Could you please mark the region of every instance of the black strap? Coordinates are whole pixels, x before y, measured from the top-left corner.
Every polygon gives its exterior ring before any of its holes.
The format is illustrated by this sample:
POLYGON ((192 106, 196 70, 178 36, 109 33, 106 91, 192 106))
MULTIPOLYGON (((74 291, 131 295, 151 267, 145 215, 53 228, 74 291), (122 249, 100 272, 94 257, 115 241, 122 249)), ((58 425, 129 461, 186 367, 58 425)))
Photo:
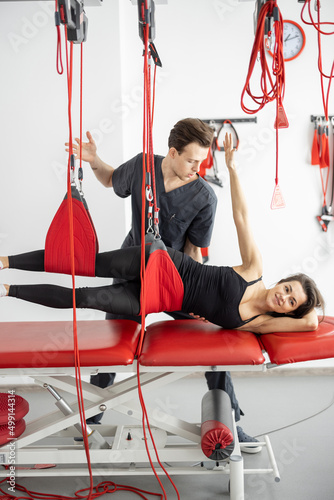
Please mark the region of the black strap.
POLYGON ((256 315, 248 319, 243 321, 243 325, 248 323, 260 316, 261 316, 261 314, 257 314, 259 315, 256 315))
POLYGON ((250 286, 262 280, 262 276, 257 279, 249 282, 247 282, 247 286, 250 286))

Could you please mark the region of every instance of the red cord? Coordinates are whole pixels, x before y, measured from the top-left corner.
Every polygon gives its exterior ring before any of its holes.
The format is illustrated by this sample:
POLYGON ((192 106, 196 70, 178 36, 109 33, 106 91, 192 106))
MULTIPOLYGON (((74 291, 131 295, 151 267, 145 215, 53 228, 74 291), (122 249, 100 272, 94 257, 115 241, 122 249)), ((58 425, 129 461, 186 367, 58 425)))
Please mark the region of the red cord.
POLYGON ((155 63, 154 69, 154 73, 153 90, 152 107, 152 115, 151 119, 152 123, 152 129, 153 127, 154 114, 155 104, 155 98, 156 80, 156 76, 157 66, 155 63))
MULTIPOLYGON (((148 136, 147 130, 148 126, 147 119, 147 113, 148 107, 147 100, 150 94, 147 92, 148 80, 148 41, 149 27, 147 25, 143 27, 144 41, 144 91, 143 128, 143 168, 142 191, 141 235, 141 331, 137 354, 139 358, 141 352, 145 331, 145 321, 146 289, 146 274, 145 269, 146 265, 145 258, 145 224, 146 220, 145 216, 146 198, 146 184, 145 180, 146 170, 146 151, 150 152, 147 148, 148 136)), ((137 366, 138 393, 143 415, 142 420, 142 425, 146 450, 150 465, 163 493, 163 500, 167 499, 165 490, 153 464, 149 450, 146 435, 146 426, 145 422, 148 421, 146 409, 141 389, 138 363, 137 366)), ((147 161, 149 161, 149 153, 148 155, 147 161)), ((149 429, 149 424, 147 426, 149 429)))
MULTIPOLYGON (((333 32, 327 32, 320 30, 320 26, 329 26, 334 25, 334 22, 322 22, 318 24, 318 27, 316 24, 313 18, 311 10, 310 1, 311 0, 305 0, 303 7, 302 6, 301 17, 302 21, 307 25, 313 26, 319 32, 324 35, 330 35, 334 34, 334 30, 333 32), (307 4, 308 6, 308 11, 310 19, 310 22, 305 20, 304 15, 304 11, 306 7, 307 4)), ((319 12, 319 5, 318 7, 318 14, 319 12)))
MULTIPOLYGON (((143 27, 144 57, 144 83, 143 136, 143 161, 142 198, 141 229, 141 324, 141 333, 137 351, 137 357, 140 357, 145 331, 146 294, 145 249, 146 209, 146 171, 150 172, 152 179, 152 184, 155 226, 157 227, 158 221, 156 220, 158 212, 156 201, 156 190, 154 164, 153 143, 153 131, 152 133, 154 102, 151 110, 151 85, 148 44, 149 36, 149 27, 146 23, 143 27)), ((146 450, 150 465, 163 493, 163 499, 167 500, 167 495, 165 490, 154 466, 148 446, 148 442, 146 428, 147 427, 158 463, 171 483, 177 494, 177 499, 181 498, 174 483, 159 459, 158 452, 154 441, 142 392, 140 380, 140 372, 139 363, 137 363, 138 394, 142 410, 142 425, 146 450)), ((147 9, 146 0, 145 2, 145 9, 147 9)))
MULTIPOLYGON (((318 51, 318 69, 320 74, 321 92, 324 112, 326 121, 329 122, 329 98, 332 81, 334 74, 334 61, 333 61, 330 74, 328 75, 323 72, 322 57, 322 48, 321 35, 333 35, 334 31, 330 32, 323 31, 320 27, 323 26, 330 26, 334 25, 334 22, 320 22, 320 12, 321 6, 319 0, 316 0, 317 14, 317 20, 315 21, 312 15, 311 9, 310 0, 306 0, 301 11, 301 18, 304 23, 308 25, 312 25, 317 31, 318 51), (308 12, 310 21, 306 21, 304 15, 304 10, 308 4, 308 12), (327 90, 327 92, 325 92, 324 78, 329 79, 327 90)), ((329 179, 329 167, 327 170, 327 174, 326 181, 324 181, 323 168, 319 166, 321 180, 321 184, 323 196, 323 206, 326 206, 326 201, 329 179)), ((324 150, 322 150, 322 155, 324 154, 324 150)))
MULTIPOLYGON (((284 74, 283 46, 281 36, 276 36, 275 43, 277 56, 273 58, 273 74, 278 76, 275 85, 267 62, 267 51, 265 45, 265 22, 267 15, 272 15, 273 8, 278 6, 275 0, 270 0, 264 4, 259 13, 257 28, 249 65, 248 73, 246 78, 246 82, 242 91, 241 100, 241 106, 244 112, 248 114, 254 114, 263 108, 267 103, 279 98, 283 100, 285 87, 284 74), (253 94, 250 87, 250 83, 255 64, 259 56, 261 67, 260 87, 263 94, 258 96, 253 94), (244 103, 245 94, 248 94, 250 98, 254 101, 257 106, 256 108, 249 108, 244 103)), ((279 10, 281 28, 283 31, 283 19, 279 10)))
MULTIPOLYGON (((274 198, 278 184, 278 128, 287 127, 288 124, 283 107, 283 102, 285 90, 285 71, 283 51, 283 18, 275 0, 270 0, 263 5, 259 13, 257 27, 246 80, 241 97, 241 106, 244 112, 251 114, 255 114, 271 101, 276 100, 276 120, 275 124, 276 130, 276 162, 275 185, 274 198), (267 62, 267 51, 265 45, 265 25, 267 16, 272 16, 275 8, 278 10, 278 19, 274 21, 275 44, 273 52, 272 75, 267 62), (260 87, 263 95, 258 96, 254 95, 250 87, 250 83, 256 61, 259 56, 261 67, 260 87), (249 96, 258 107, 253 108, 247 107, 244 103, 245 93, 249 96), (279 116, 283 114, 285 124, 280 126, 279 116), (275 78, 275 84, 273 81, 273 75, 275 78)), ((272 201, 272 208, 276 206, 272 201)), ((280 208, 284 205, 280 203, 280 208)))
MULTIPOLYGON (((4 495, 0 495, 0 499, 9 500, 74 500, 85 499, 87 498, 86 493, 88 489, 82 489, 75 492, 74 497, 55 494, 50 494, 32 491, 29 491, 27 488, 16 483, 15 486, 16 491, 25 493, 28 496, 15 496, 7 493, 0 488, 0 492, 4 495)), ((102 481, 93 488, 93 494, 91 498, 94 499, 99 497, 107 493, 116 493, 119 491, 127 491, 135 494, 145 500, 149 500, 146 495, 158 497, 158 500, 163 500, 161 493, 154 493, 138 488, 125 485, 119 485, 111 481, 102 481)), ((1 484, 9 480, 6 478, 0 480, 0 484, 1 484)))
POLYGON ((302 21, 306 24, 311 25, 317 30, 318 40, 318 68, 320 73, 321 83, 322 98, 325 117, 328 122, 328 109, 330 89, 332 81, 334 74, 334 60, 331 68, 330 74, 326 74, 323 72, 322 61, 322 54, 321 35, 333 35, 334 31, 332 32, 326 32, 321 30, 319 26, 326 25, 334 25, 334 22, 320 22, 320 10, 321 6, 319 0, 316 0, 317 4, 317 21, 315 21, 311 13, 310 0, 306 0, 303 6, 301 13, 301 17, 302 21), (308 3, 308 9, 310 20, 310 22, 306 21, 304 17, 304 9, 308 3), (323 78, 328 78, 329 80, 326 96, 325 97, 324 83, 323 78))
MULTIPOLYGON (((63 74, 62 54, 61 41, 61 33, 60 26, 56 24, 57 38, 56 61, 56 66, 58 74, 63 74)), ((55 0, 55 13, 59 12, 58 11, 58 0, 55 0)))
MULTIPOLYGON (((90 488, 87 500, 91 500, 93 491, 93 478, 90 457, 84 406, 84 402, 81 379, 80 360, 78 343, 77 324, 75 290, 75 260, 73 220, 73 209, 71 187, 71 170, 72 142, 72 115, 71 111, 72 101, 73 60, 73 42, 70 43, 70 58, 68 54, 67 33, 67 28, 65 25, 66 65, 67 69, 68 95, 68 111, 69 133, 69 155, 68 164, 67 187, 67 193, 69 204, 70 248, 72 284, 73 294, 73 336, 74 348, 75 374, 78 406, 79 410, 81 427, 83 435, 84 445, 90 480, 90 488)), ((79 113, 82 115, 82 108, 79 113)))
POLYGON ((83 129, 83 43, 81 43, 80 60, 80 112, 80 169, 82 169, 82 149, 83 129))

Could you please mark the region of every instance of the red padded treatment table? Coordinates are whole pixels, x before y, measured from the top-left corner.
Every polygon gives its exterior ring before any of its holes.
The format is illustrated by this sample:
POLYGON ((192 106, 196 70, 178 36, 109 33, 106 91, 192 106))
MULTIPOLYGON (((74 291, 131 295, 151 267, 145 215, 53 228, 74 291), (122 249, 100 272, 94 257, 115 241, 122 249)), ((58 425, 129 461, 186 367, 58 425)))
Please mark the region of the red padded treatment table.
POLYGON ((173 321, 163 321, 148 326, 145 336, 141 355, 139 361, 141 366, 200 366, 223 365, 261 365, 265 361, 261 347, 256 336, 251 332, 236 330, 225 330, 213 324, 192 320, 177 320, 173 321))
POLYGON ((323 321, 318 326, 317 330, 308 332, 279 332, 260 336, 261 343, 268 354, 272 363, 279 365, 283 364, 330 358, 334 356, 334 318, 330 317, 325 317, 323 321))
MULTIPOLYGON (((290 332, 267 334, 258 336, 250 332, 237 330, 225 330, 215 325, 194 320, 163 321, 147 326, 141 355, 139 359, 141 367, 168 366, 175 366, 263 365, 265 360, 261 349, 266 350, 272 363, 279 365, 304 361, 334 357, 334 318, 326 317, 315 332, 290 332)), ((58 322, 0 322, 0 368, 23 368, 74 367, 72 322, 62 321, 58 322)), ((78 334, 81 366, 129 366, 135 361, 140 331, 140 326, 135 322, 127 320, 78 321, 78 334)))
MULTIPOLYGON (((72 322, 60 321, 58 322, 0 322, 0 368, 35 368, 56 367, 74 367, 73 340, 73 327, 72 322)), ((80 353, 80 366, 104 366, 131 365, 135 358, 140 332, 140 326, 135 322, 128 320, 117 321, 113 320, 78 321, 78 341, 80 353)))

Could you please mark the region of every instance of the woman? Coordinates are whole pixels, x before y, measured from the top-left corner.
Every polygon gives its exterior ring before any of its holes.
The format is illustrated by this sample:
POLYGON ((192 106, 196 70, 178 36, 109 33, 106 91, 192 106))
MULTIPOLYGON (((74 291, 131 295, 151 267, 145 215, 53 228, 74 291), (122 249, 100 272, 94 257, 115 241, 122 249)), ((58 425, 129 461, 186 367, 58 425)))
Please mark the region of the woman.
MULTIPOLYGON (((261 334, 279 331, 304 331, 317 329, 318 319, 315 308, 324 308, 324 301, 314 282, 305 275, 299 274, 280 281, 274 288, 266 289, 262 281, 262 258, 253 238, 249 222, 246 203, 237 174, 231 135, 226 134, 224 144, 226 165, 229 171, 233 216, 237 232, 242 264, 232 267, 203 266, 184 254, 172 249, 167 250, 183 282, 184 290, 182 310, 226 328, 246 330, 261 334)), ((140 246, 100 254, 96 255, 96 276, 122 278, 127 280, 125 284, 120 284, 94 288, 81 288, 76 290, 76 303, 78 308, 91 308, 113 313, 138 315, 140 311, 140 246)), ((10 296, 51 307, 72 308, 72 289, 50 285, 1 285, 0 296, 10 296)), ((0 269, 12 268, 36 271, 44 271, 44 250, 31 253, 8 257, 0 257, 0 269)))

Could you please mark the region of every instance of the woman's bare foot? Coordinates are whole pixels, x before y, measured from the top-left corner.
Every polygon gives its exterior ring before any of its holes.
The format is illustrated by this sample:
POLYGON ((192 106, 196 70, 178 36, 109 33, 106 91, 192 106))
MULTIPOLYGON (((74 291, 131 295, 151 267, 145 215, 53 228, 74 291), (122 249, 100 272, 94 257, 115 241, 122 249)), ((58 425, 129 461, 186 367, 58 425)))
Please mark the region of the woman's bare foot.
POLYGON ((2 257, 0 257, 0 270, 5 269, 9 267, 9 264, 8 257, 4 256, 2 257))
POLYGON ((0 297, 8 296, 9 290, 9 285, 4 285, 0 284, 0 297))

